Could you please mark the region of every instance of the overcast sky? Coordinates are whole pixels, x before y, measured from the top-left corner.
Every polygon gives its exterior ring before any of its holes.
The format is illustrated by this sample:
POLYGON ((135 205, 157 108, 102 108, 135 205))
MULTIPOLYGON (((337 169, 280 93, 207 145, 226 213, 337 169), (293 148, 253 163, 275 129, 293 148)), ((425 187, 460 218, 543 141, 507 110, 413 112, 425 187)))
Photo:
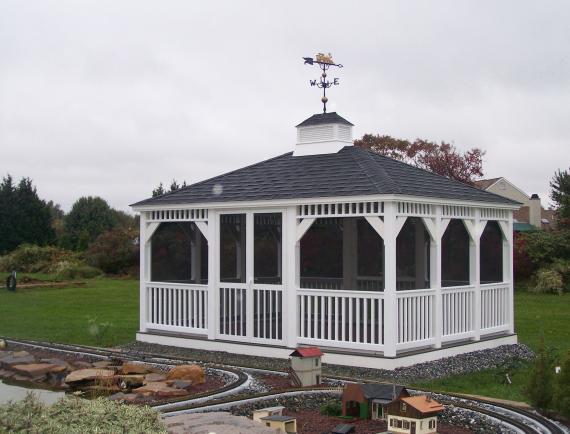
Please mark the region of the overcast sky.
POLYGON ((301 57, 329 51, 345 67, 336 74, 342 84, 330 91, 330 111, 336 111, 355 124, 355 137, 374 132, 408 139, 421 138, 452 142, 462 150, 477 146, 486 151, 484 169, 486 177, 504 176, 528 193, 538 193, 546 206, 550 180, 555 170, 570 165, 570 1, 551 1, 290 1, 94 1, 0 0, 0 175, 31 176, 42 198, 60 203, 66 211, 79 196, 99 195, 113 206, 128 211, 128 204, 148 197, 155 185, 175 179, 191 183, 292 150, 296 139, 294 125, 321 110, 318 90, 309 86, 309 79, 318 78, 318 71, 303 64, 301 57))

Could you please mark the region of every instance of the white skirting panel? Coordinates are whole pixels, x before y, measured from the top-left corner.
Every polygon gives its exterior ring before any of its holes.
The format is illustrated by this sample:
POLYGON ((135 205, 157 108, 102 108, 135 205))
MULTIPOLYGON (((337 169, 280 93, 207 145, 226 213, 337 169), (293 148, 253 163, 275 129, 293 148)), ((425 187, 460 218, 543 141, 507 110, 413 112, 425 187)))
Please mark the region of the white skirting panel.
MULTIPOLYGON (((517 344, 517 335, 509 335, 438 349, 416 354, 403 355, 393 358, 386 358, 376 355, 345 354, 329 352, 323 347, 324 356, 323 363, 379 369, 393 369, 453 356, 464 353, 497 347, 503 345, 517 344)), ((264 345, 251 345, 234 342, 218 341, 172 336, 164 336, 148 333, 137 333, 136 337, 137 341, 178 347, 212 351, 222 351, 231 353, 265 357, 281 358, 286 359, 293 350, 289 348, 268 346, 264 345)))

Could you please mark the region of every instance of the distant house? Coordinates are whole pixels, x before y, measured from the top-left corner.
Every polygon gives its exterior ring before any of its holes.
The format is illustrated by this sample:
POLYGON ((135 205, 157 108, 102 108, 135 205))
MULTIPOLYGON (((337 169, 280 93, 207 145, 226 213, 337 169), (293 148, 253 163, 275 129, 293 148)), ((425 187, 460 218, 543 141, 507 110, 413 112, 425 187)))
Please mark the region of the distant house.
POLYGON ((444 410, 443 405, 425 395, 421 395, 410 397, 403 397, 391 403, 387 406, 388 420, 388 426, 389 432, 397 433, 416 434, 435 434, 437 431, 437 417, 440 412, 444 410))
POLYGON ((370 383, 360 384, 355 383, 346 385, 343 391, 342 398, 342 412, 343 416, 350 416, 357 417, 361 419, 386 419, 386 406, 398 398, 410 396, 407 390, 404 386, 389 384, 374 384, 370 383))
POLYGON ((309 347, 305 348, 298 348, 290 354, 291 360, 291 366, 292 372, 289 373, 293 377, 295 385, 302 386, 311 386, 321 384, 321 379, 322 367, 321 358, 323 354, 319 348, 315 347, 309 347))
POLYGON ((475 181, 475 186, 483 190, 520 202, 522 205, 520 209, 513 212, 513 230, 516 232, 522 232, 539 229, 548 230, 555 229, 555 211, 550 209, 545 209, 541 206, 540 197, 536 194, 529 195, 502 176, 497 178, 486 179, 475 181))
POLYGON ((281 406, 276 406, 274 407, 269 407, 256 410, 253 411, 252 419, 257 422, 264 424, 267 427, 278 430, 276 432, 292 434, 297 432, 296 419, 295 417, 285 416, 281 413, 285 407, 281 406))

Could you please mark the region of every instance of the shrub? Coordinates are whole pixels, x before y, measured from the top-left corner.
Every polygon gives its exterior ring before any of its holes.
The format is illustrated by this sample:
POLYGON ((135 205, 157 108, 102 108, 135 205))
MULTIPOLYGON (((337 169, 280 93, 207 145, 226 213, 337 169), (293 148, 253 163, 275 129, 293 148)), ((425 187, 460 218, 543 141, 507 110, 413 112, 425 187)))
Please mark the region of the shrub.
POLYGON ((83 278, 93 278, 98 276, 102 274, 101 270, 91 266, 80 263, 63 263, 63 265, 56 274, 56 280, 80 279, 83 278))
POLYGON ((156 411, 146 406, 140 406, 120 404, 102 397, 91 401, 78 398, 64 398, 50 406, 41 403, 34 394, 30 393, 25 399, 0 406, 0 432, 15 433, 34 433, 57 434, 80 433, 84 434, 107 433, 137 433, 166 434, 167 432, 156 411))
POLYGON ((544 411, 549 408, 553 400, 554 367, 552 351, 546 349, 544 343, 544 339, 541 338, 539 348, 531 371, 529 377, 527 385, 524 392, 533 406, 544 411))
POLYGON ((539 231, 535 231, 529 232, 521 236, 523 240, 526 253, 534 266, 540 268, 548 265, 560 258, 570 258, 570 230, 560 230, 555 232, 539 231))
POLYGON ((342 415, 342 405, 340 401, 331 401, 327 403, 320 407, 320 413, 321 415, 332 416, 338 416, 342 415))
POLYGON ((559 272, 553 269, 549 268, 544 268, 537 271, 536 276, 536 282, 534 288, 534 292, 541 293, 557 293, 561 295, 563 292, 564 288, 562 276, 559 272))
POLYGON ((128 274, 139 262, 138 230, 131 228, 121 227, 117 227, 100 235, 90 246, 86 253, 86 261, 91 265, 96 267, 109 274, 128 274))
POLYGON ((535 272, 536 268, 527 252, 527 239, 524 234, 514 232, 513 259, 514 276, 516 281, 525 280, 531 277, 534 272, 535 272))
POLYGON ((50 267, 59 261, 77 261, 78 259, 74 253, 52 246, 41 246, 26 244, 22 244, 17 249, 6 255, 0 257, 0 271, 7 272, 14 270, 21 272, 49 272, 50 267))

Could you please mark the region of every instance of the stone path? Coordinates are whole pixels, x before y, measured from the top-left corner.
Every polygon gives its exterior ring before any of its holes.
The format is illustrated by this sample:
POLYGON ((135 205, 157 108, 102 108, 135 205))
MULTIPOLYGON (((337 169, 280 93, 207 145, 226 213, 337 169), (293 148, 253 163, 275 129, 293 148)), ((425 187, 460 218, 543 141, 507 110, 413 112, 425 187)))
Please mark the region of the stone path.
POLYGON ((276 434, 277 430, 268 428, 246 417, 240 416, 234 416, 227 412, 210 412, 208 413, 200 413, 186 414, 168 417, 163 417, 163 421, 166 425, 169 434, 276 434))

